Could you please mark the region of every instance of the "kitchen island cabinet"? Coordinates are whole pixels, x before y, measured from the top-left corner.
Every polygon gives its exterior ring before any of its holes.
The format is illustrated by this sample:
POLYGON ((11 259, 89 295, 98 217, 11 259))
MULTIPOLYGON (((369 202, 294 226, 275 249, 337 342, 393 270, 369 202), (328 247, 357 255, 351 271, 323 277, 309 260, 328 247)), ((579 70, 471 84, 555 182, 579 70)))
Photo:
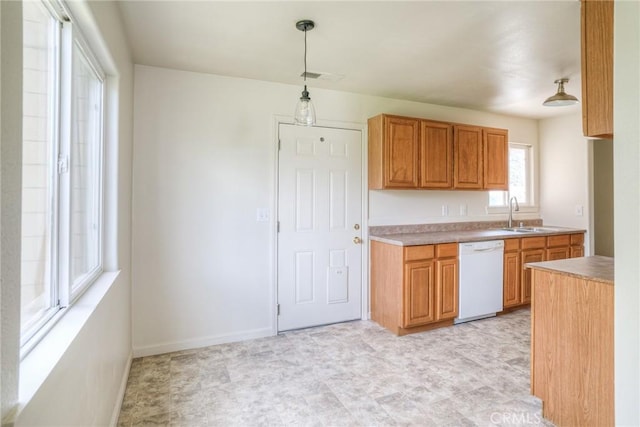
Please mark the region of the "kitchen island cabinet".
POLYGON ((614 305, 613 258, 595 256, 528 264, 527 268, 531 269, 533 287, 531 317, 531 393, 542 400, 544 417, 561 426, 614 426, 614 343, 613 317, 614 305))

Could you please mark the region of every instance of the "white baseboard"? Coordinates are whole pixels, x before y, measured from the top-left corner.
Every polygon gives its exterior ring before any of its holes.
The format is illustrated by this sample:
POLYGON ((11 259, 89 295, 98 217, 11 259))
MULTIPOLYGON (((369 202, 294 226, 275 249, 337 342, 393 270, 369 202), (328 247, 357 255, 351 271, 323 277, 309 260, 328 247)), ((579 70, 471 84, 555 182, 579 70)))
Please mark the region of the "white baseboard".
POLYGON ((113 427, 117 426, 123 400, 125 394, 132 361, 134 353, 130 352, 128 358, 124 373, 121 379, 121 382, 117 397, 116 403, 113 410, 109 426, 113 427))
POLYGON ((242 341, 252 339, 274 336, 277 333, 271 328, 263 328, 236 333, 217 335, 186 340, 159 344, 155 345, 142 346, 133 348, 133 356, 136 358, 190 349, 205 347, 213 345, 242 341))

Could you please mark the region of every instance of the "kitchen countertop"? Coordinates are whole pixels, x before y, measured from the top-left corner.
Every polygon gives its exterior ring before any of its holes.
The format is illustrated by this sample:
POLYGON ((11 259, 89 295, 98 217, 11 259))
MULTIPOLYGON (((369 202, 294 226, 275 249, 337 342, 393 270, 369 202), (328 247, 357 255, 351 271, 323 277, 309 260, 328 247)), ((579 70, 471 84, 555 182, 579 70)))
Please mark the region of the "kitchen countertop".
POLYGON ((526 263, 524 267, 558 273, 581 279, 600 282, 613 285, 614 283, 614 258, 601 256, 591 256, 587 257, 577 258, 531 263, 526 263))
POLYGON ((548 226, 537 227, 545 230, 539 231, 519 232, 500 229, 453 231, 424 232, 412 233, 384 234, 370 234, 369 238, 376 241, 401 246, 411 246, 435 244, 448 243, 455 243, 479 241, 494 240, 500 240, 513 238, 543 236, 561 234, 584 233, 584 229, 548 226))

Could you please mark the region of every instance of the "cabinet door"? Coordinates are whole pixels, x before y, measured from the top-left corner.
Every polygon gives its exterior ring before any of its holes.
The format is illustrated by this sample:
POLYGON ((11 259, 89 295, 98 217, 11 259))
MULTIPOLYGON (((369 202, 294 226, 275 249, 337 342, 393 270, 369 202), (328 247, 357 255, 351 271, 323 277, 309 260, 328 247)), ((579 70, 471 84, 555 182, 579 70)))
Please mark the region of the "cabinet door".
POLYGON ((521 299, 522 303, 527 303, 531 301, 531 270, 524 268, 524 265, 528 263, 544 261, 545 249, 532 249, 530 250, 526 250, 521 252, 522 263, 521 264, 521 275, 522 279, 521 286, 521 299))
POLYGON ((436 281, 437 287, 436 304, 437 308, 436 312, 437 320, 450 319, 457 317, 458 313, 458 260, 454 258, 450 259, 436 260, 436 266, 437 276, 436 281))
POLYGON ((483 188, 493 190, 508 190, 508 134, 507 130, 499 129, 483 129, 483 145, 484 149, 483 168, 483 188))
POLYGON ((613 138, 613 31, 614 1, 587 1, 583 0, 581 4, 581 28, 582 38, 581 42, 582 54, 582 96, 583 132, 585 136, 604 138, 609 139, 613 138))
POLYGON ((384 127, 385 131, 384 142, 385 155, 384 158, 384 184, 386 188, 418 188, 418 176, 419 120, 394 117, 384 117, 384 127))
POLYGON ((570 257, 570 247, 560 247, 550 248, 546 250, 546 260, 550 261, 555 260, 566 259, 570 257))
POLYGON ((426 324, 435 321, 435 285, 434 260, 413 262, 405 264, 404 292, 403 299, 403 326, 404 328, 426 324))
POLYGON ((584 256, 584 250, 583 246, 571 246, 570 251, 570 256, 571 258, 582 257, 584 256))
POLYGON ((452 126, 445 123, 432 122, 421 120, 420 137, 420 188, 451 188, 453 184, 453 159, 452 126))
POLYGON ((454 127, 454 188, 478 189, 482 189, 483 185, 483 164, 482 159, 483 155, 482 132, 482 128, 479 127, 458 125, 454 127))
POLYGON ((516 251, 517 252, 507 252, 504 254, 503 275, 503 304, 505 308, 508 307, 518 305, 521 303, 520 274, 521 267, 520 260, 520 253, 516 251))

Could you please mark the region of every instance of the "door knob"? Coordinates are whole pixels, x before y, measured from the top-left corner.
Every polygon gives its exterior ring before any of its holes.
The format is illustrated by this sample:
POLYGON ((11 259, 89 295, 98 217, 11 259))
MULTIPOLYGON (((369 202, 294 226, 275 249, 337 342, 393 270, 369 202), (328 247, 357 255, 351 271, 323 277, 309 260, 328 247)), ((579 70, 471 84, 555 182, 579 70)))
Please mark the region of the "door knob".
POLYGON ((356 244, 360 244, 362 243, 362 239, 359 237, 354 237, 353 242, 356 244))

